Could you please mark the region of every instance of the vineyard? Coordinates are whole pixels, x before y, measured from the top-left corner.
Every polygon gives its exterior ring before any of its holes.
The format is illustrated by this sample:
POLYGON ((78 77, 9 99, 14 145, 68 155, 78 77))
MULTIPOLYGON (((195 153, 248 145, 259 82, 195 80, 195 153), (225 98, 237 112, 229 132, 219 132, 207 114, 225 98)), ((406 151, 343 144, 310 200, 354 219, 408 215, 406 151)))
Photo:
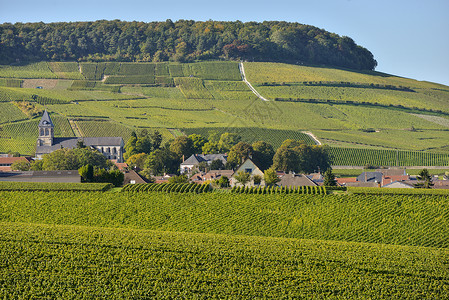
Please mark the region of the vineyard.
POLYGON ((242 194, 261 194, 259 195, 268 194, 309 194, 313 195, 315 194, 322 195, 326 194, 326 188, 323 186, 313 186, 283 187, 273 186, 255 187, 251 187, 235 186, 231 189, 231 193, 242 194))
POLYGON ((157 192, 172 193, 170 192, 179 193, 204 193, 212 191, 212 189, 209 184, 184 183, 185 184, 171 183, 173 184, 168 183, 156 184, 149 183, 147 184, 129 184, 124 186, 122 190, 124 192, 157 192))
POLYGON ((347 241, 371 243, 448 248, 449 244, 447 216, 449 212, 447 195, 414 195, 338 194, 322 195, 278 193, 274 194, 199 193, 125 192, 106 193, 100 192, 73 192, 51 191, 18 192, 0 191, 0 211, 0 222, 18 222, 127 228, 185 232, 193 232, 222 234, 347 241))
MULTIPOLYGON (((83 120, 81 125, 87 136, 123 135, 126 140, 132 130, 157 128, 165 132, 182 130, 187 134, 198 133, 207 136, 209 131, 235 132, 248 142, 263 140, 277 147, 287 138, 301 140, 309 144, 315 143, 303 132, 312 132, 323 143, 332 147, 336 165, 397 165, 401 166, 420 165, 447 165, 449 118, 449 88, 441 85, 413 80, 376 72, 354 72, 347 70, 319 68, 273 63, 244 63, 247 78, 264 97, 286 101, 260 101, 242 81, 237 62, 223 61, 209 61, 190 63, 162 62, 158 63, 104 62, 43 62, 18 66, 0 66, 0 102, 28 101, 68 118, 83 120), (98 122, 92 119, 101 118, 109 122, 98 122), (399 154, 393 150, 382 149, 399 149, 399 154)), ((28 133, 20 134, 1 134, 7 139, 0 141, 0 151, 19 148, 23 154, 30 154, 35 142, 12 139, 13 135, 27 140, 28 133)), ((9 125, 24 119, 8 104, 0 115, 0 124, 9 125)))
POLYGON ((333 156, 333 165, 345 165, 364 166, 369 164, 375 166, 449 166, 449 154, 441 154, 425 152, 411 151, 388 150, 366 149, 340 148, 335 148, 330 148, 330 154, 333 156))
POLYGON ((15 223, 0 223, 0 257, 6 259, 0 275, 3 279, 1 293, 4 298, 33 298, 37 296, 44 298, 217 298, 361 298, 428 298, 438 299, 447 294, 449 252, 445 249, 312 240, 303 240, 170 232, 53 225, 39 225, 15 223))

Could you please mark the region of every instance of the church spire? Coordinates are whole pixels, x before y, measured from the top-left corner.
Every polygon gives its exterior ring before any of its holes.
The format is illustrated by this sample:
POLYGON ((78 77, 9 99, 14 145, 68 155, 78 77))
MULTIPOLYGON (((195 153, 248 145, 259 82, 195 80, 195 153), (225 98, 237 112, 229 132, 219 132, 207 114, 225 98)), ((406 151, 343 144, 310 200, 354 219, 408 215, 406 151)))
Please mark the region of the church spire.
POLYGON ((47 111, 48 110, 45 110, 41 119, 38 126, 40 127, 43 126, 50 127, 54 127, 54 124, 53 124, 51 119, 47 111))
POLYGON ((38 125, 39 134, 38 141, 38 145, 41 146, 51 146, 53 145, 54 131, 54 125, 47 111, 48 110, 45 110, 41 119, 38 125))

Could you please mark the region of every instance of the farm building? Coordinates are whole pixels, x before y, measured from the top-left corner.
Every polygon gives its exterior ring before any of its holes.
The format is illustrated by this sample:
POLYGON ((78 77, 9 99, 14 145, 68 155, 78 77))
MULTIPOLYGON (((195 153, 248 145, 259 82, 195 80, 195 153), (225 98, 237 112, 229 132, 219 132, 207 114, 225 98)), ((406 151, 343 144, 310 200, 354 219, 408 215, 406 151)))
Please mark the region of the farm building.
POLYGON ((42 156, 62 148, 75 148, 80 140, 84 145, 96 149, 108 159, 113 160, 119 163, 123 162, 124 142, 122 137, 86 137, 80 138, 66 137, 54 138, 54 125, 46 109, 38 125, 39 135, 37 140, 36 153, 36 158, 42 158, 42 156))

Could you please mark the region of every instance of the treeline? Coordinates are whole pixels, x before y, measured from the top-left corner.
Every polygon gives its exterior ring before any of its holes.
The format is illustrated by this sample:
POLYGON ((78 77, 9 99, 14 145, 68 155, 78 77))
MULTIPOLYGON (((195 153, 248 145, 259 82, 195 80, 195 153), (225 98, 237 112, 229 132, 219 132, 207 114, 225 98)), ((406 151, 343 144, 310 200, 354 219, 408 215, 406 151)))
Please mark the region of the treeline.
POLYGON ((0 26, 0 63, 11 63, 21 61, 36 61, 43 60, 64 61, 68 60, 89 61, 186 61, 216 59, 239 59, 261 61, 278 61, 298 63, 327 65, 355 69, 373 70, 377 64, 371 52, 355 43, 351 38, 331 33, 313 26, 295 23, 272 21, 243 23, 239 21, 229 22, 213 21, 199 22, 187 20, 143 23, 145 22, 125 22, 117 20, 109 21, 102 20, 93 22, 53 23, 5 23, 0 26))

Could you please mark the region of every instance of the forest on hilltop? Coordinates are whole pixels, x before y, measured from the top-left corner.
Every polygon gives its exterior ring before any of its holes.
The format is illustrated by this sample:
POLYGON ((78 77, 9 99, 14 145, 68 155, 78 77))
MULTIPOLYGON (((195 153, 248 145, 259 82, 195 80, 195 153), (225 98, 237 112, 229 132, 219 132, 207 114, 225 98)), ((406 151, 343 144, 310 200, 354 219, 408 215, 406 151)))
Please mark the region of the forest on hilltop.
POLYGON ((186 20, 158 22, 128 22, 116 20, 110 21, 103 20, 94 22, 48 23, 5 23, 0 25, 0 64, 43 60, 64 61, 177 61, 181 62, 198 60, 219 59, 241 59, 253 61, 272 61, 324 65, 362 70, 372 70, 378 65, 370 51, 356 44, 351 38, 335 34, 313 26, 296 23, 273 21, 243 23, 239 21, 230 22, 214 21, 203 22, 186 20))

